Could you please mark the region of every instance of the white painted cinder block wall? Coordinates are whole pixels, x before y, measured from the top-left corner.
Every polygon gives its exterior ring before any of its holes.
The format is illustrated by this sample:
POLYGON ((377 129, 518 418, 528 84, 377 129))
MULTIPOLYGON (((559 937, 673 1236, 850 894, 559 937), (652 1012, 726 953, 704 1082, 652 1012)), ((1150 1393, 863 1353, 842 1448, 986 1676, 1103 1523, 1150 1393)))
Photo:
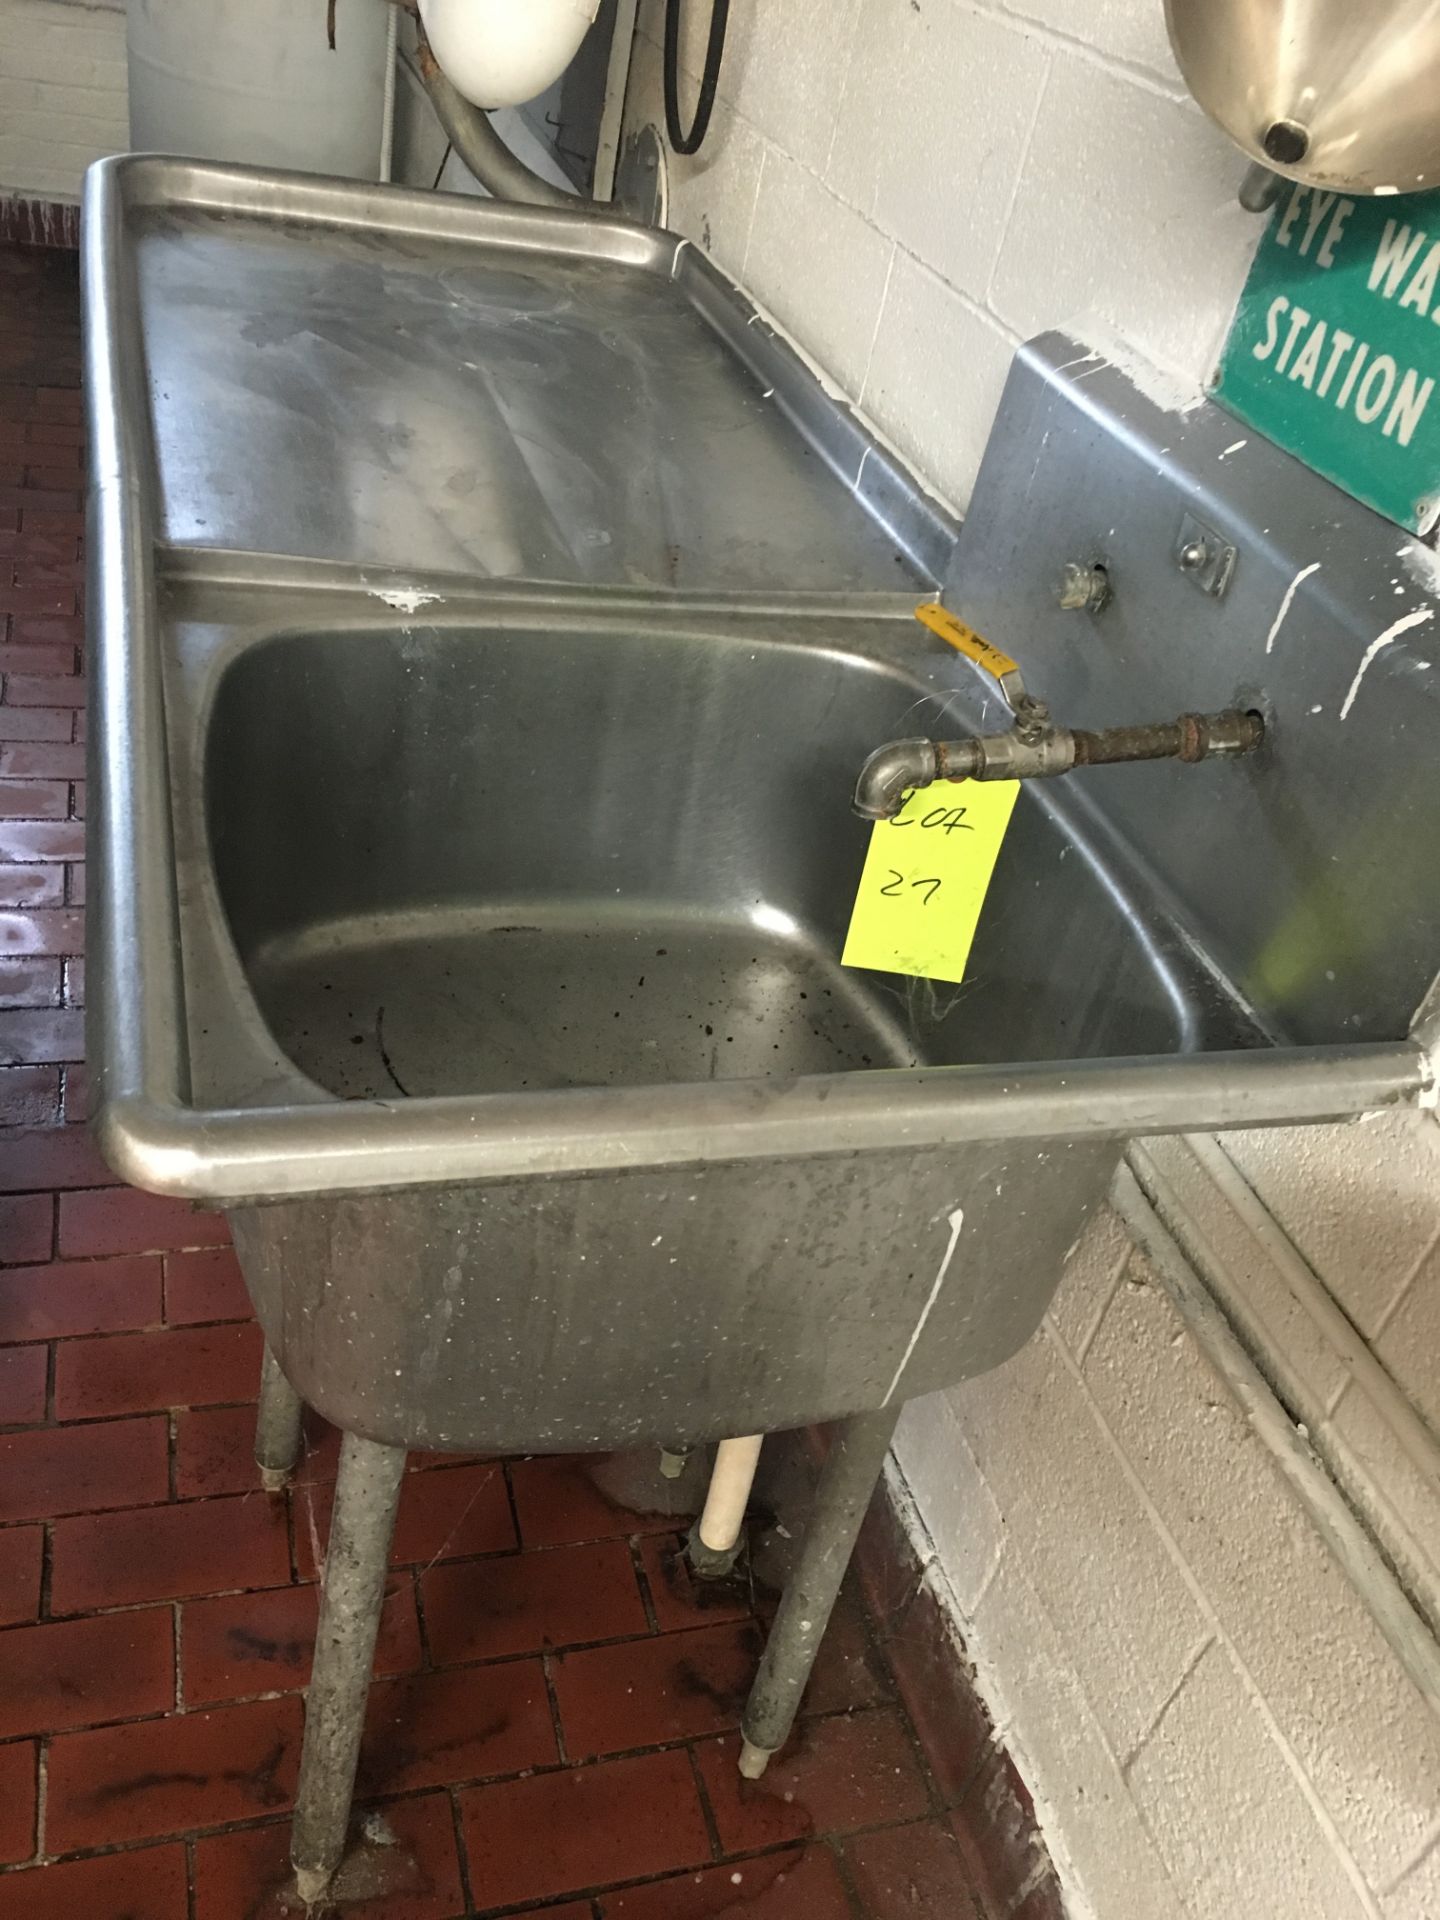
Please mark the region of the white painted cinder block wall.
MULTIPOLYGON (((956 1615, 999 1724, 1030 1782, 1074 1912, 1114 1920, 1433 1920, 1440 1912, 1440 1725, 1115 1216, 1104 1218, 1073 1260, 1043 1333, 1007 1368, 908 1410, 896 1454, 938 1556, 932 1575, 956 1615)), ((1228 323, 1257 233, 1235 198, 1244 163, 1187 99, 1168 52, 1161 0, 735 0, 728 62, 712 136, 697 161, 672 160, 671 221, 746 285, 955 508, 966 506, 1012 351, 1022 338, 1058 323, 1120 338, 1184 390, 1202 385, 1228 323)), ((1305 1419, 1315 1448, 1419 1592, 1440 1593, 1440 1493, 1417 1459, 1440 1428, 1440 1133, 1431 1121, 1233 1138, 1226 1153, 1255 1187, 1245 1219, 1232 1213, 1195 1150, 1167 1142, 1158 1157, 1208 1236, 1195 1241, 1232 1289, 1235 1322, 1305 1419), (1301 1304, 1306 1276, 1341 1306, 1380 1364, 1369 1391, 1301 1304), (1393 1379, 1419 1409, 1417 1435, 1380 1389, 1393 1379)), ((660 120, 659 0, 645 0, 628 121, 660 120)), ((696 70, 708 9, 691 5, 689 65, 696 70)))
POLYGON ((124 0, 0 0, 0 194, 60 202, 77 202, 84 170, 93 160, 128 147, 128 117, 125 56, 124 0))
MULTIPOLYGON (((708 144, 695 161, 671 159, 671 224, 696 238, 788 327, 955 507, 965 506, 1011 356, 1019 341, 1059 321, 1087 319, 1116 332, 1186 387, 1197 388, 1219 346, 1256 240, 1256 223, 1235 201, 1243 162, 1188 101, 1169 54, 1161 0, 735 0, 721 106, 708 144)), ((645 0, 631 102, 632 116, 660 117, 660 0, 645 0)), ((709 9, 686 8, 697 67, 709 9)))

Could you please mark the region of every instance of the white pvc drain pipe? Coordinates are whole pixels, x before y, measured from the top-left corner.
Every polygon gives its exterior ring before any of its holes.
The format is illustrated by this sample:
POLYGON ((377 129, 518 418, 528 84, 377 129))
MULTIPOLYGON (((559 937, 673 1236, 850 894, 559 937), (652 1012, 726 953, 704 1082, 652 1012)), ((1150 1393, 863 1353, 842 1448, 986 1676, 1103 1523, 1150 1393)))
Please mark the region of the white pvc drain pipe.
POLYGON ((758 1466, 764 1434, 728 1439, 720 1443, 704 1508, 698 1526, 698 1537, 704 1547, 716 1553, 730 1553, 738 1543, 758 1466))

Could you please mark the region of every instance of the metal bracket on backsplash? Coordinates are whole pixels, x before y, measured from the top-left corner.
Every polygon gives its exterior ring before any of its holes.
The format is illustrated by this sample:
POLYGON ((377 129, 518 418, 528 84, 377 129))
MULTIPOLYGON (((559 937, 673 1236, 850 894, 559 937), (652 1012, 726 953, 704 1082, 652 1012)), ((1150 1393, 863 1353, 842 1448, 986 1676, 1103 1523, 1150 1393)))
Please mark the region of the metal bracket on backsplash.
POLYGON ((1218 599, 1224 596, 1232 580, 1238 558, 1238 549, 1188 511, 1182 521, 1175 543, 1174 556, 1177 565, 1204 593, 1218 599))

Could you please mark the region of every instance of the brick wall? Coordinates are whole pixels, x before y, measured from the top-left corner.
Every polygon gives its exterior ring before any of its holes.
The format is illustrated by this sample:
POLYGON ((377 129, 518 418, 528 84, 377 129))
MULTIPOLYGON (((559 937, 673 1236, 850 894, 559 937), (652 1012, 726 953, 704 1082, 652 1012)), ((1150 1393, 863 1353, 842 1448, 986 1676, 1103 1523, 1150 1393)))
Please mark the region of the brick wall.
POLYGON ((124 0, 0 0, 0 195, 64 202, 77 202, 84 170, 93 160, 128 146, 125 51, 124 0))
MULTIPOLYGON (((1002 1736, 1027 1774, 1074 1913, 1110 1920, 1417 1920, 1440 1911, 1440 1742, 1436 1717, 1145 1259, 1108 1215, 1074 1258, 1042 1334, 1006 1369, 907 1412, 896 1453, 935 1559, 928 1578, 961 1625, 1002 1736)), ((696 161, 671 158, 671 221, 741 280, 953 505, 965 507, 1012 351, 1026 335, 1060 323, 1126 343, 1175 395, 1199 389, 1226 328, 1258 230, 1234 199, 1244 162, 1189 102, 1168 53, 1161 0, 736 0, 726 75, 710 141, 696 161)), ((1156 1149, 1207 1228, 1193 1247, 1253 1350, 1420 1606, 1440 1555, 1433 1447, 1440 1427, 1440 1133, 1427 1121, 1232 1138, 1237 1211, 1202 1165, 1205 1142, 1156 1149), (1358 1378, 1347 1324, 1375 1370, 1358 1378)), ((659 0, 645 0, 628 122, 660 121, 659 0)), ((697 71, 708 10, 691 6, 689 64, 697 71)))

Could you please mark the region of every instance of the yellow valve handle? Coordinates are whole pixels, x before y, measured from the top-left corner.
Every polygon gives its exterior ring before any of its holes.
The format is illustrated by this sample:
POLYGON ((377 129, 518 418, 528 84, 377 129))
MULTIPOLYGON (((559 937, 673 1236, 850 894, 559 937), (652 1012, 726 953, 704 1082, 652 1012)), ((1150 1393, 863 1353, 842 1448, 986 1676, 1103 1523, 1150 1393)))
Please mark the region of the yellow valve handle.
POLYGON ((961 621, 957 616, 938 602, 921 603, 915 610, 915 617, 932 632, 1002 682, 1010 675, 1019 673, 1018 663, 961 621))

